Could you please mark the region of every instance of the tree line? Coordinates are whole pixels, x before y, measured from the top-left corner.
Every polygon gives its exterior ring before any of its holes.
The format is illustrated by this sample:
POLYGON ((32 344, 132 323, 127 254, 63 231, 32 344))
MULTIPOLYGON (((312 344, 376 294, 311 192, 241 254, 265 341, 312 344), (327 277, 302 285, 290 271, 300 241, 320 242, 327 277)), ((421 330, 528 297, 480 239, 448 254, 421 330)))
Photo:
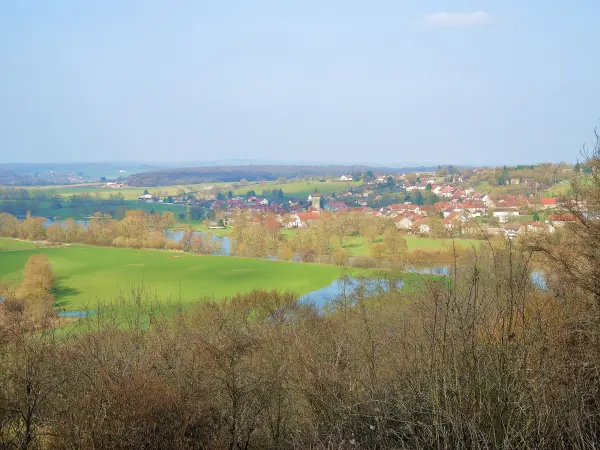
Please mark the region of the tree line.
POLYGON ((110 246, 122 248, 142 248, 176 250, 182 250, 202 254, 212 254, 219 253, 221 249, 220 241, 192 232, 191 229, 186 229, 181 240, 168 240, 167 231, 177 222, 172 212, 165 212, 161 214, 153 214, 140 210, 128 210, 122 220, 113 219, 110 215, 97 212, 85 224, 71 219, 53 223, 45 228, 46 219, 29 215, 22 221, 13 216, 5 213, 0 213, 0 236, 36 241, 46 241, 57 244, 74 243, 102 246, 110 246))

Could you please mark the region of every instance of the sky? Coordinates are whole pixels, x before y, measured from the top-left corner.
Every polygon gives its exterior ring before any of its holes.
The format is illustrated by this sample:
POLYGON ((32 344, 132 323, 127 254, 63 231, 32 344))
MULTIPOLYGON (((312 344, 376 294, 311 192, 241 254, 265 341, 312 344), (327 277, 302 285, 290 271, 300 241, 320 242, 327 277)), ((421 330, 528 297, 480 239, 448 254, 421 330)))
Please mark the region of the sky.
POLYGON ((195 162, 235 159, 316 163, 365 163, 382 165, 415 163, 492 165, 577 160, 583 143, 592 141, 594 127, 600 125, 599 1, 553 2, 534 0, 431 1, 427 0, 163 0, 106 0, 94 2, 75 0, 0 1, 0 162, 90 162, 94 161, 195 162))

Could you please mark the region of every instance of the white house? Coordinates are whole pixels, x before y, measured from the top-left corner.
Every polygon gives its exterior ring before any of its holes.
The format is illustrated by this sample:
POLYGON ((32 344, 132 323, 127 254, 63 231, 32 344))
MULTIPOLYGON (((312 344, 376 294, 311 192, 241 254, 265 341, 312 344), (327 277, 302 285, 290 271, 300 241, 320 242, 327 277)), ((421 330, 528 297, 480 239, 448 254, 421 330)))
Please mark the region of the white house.
POLYGON ((338 179, 341 181, 353 181, 353 177, 350 175, 343 175, 338 179))
POLYGON ((398 229, 410 230, 414 224, 419 218, 416 214, 407 214, 405 215, 399 215, 394 218, 395 224, 398 229))
POLYGON ((519 211, 515 210, 507 209, 495 209, 497 210, 493 211, 492 215, 500 221, 498 222, 504 223, 508 222, 511 218, 518 217, 519 215, 519 211))
POLYGON ((289 222, 284 225, 284 227, 289 229, 292 228, 305 228, 307 227, 306 223, 299 218, 298 215, 294 214, 291 218, 289 222))
POLYGON ((550 234, 555 232, 556 231, 554 226, 548 223, 549 224, 544 224, 540 222, 530 222, 526 224, 526 228, 528 232, 537 233, 546 233, 550 234))
POLYGON ((430 224, 425 220, 424 219, 420 219, 415 222, 413 226, 416 232, 420 233, 421 234, 429 234, 431 230, 430 224))
POLYGON ((153 198, 154 197, 150 194, 143 194, 145 195, 138 196, 137 200, 138 199, 140 201, 151 201, 153 198))
POLYGON ((520 223, 513 223, 511 224, 507 224, 502 228, 502 232, 510 239, 514 238, 515 237, 519 234, 523 233, 527 231, 527 227, 524 225, 520 223))

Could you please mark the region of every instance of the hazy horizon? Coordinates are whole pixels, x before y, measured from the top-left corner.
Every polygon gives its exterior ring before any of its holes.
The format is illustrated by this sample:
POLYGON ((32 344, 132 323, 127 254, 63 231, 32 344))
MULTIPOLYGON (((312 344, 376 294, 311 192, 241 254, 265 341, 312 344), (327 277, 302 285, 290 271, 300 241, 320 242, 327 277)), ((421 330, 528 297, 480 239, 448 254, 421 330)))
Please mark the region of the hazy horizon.
POLYGON ((0 163, 129 162, 183 164, 252 159, 264 163, 287 161, 306 164, 429 165, 445 164, 484 165, 576 161, 582 144, 590 141, 600 116, 595 37, 600 4, 585 0, 574 5, 492 0, 427 1, 319 2, 312 0, 296 4, 263 0, 252 2, 179 2, 175 5, 156 0, 123 2, 114 0, 90 4, 64 0, 43 3, 24 0, 0 5, 0 55, 5 67, 0 73, 0 163))

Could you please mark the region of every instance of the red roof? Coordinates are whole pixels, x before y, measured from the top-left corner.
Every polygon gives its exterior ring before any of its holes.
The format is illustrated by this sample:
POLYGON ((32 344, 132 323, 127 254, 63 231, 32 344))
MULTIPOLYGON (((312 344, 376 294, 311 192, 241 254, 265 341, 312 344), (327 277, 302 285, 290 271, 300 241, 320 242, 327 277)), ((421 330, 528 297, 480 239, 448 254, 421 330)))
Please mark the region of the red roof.
POLYGON ((419 205, 407 204, 391 204, 393 205, 389 205, 389 208, 393 210, 405 210, 409 211, 410 210, 414 211, 419 209, 419 205))
POLYGON ((413 221, 419 218, 423 218, 420 215, 412 213, 405 213, 407 214, 402 214, 395 217, 394 220, 397 222, 402 220, 406 218, 413 221))
POLYGON ((465 209, 485 209, 485 205, 484 202, 478 201, 473 201, 471 202, 463 202, 462 204, 458 204, 458 207, 461 207, 465 209))
POLYGON ((434 204, 433 207, 436 210, 442 210, 449 207, 450 206, 450 202, 438 202, 434 204))
POLYGON ((551 206, 556 205, 556 199, 554 198, 541 198, 541 203, 544 205, 551 206))
POLYGON ((555 214, 550 216, 546 219, 549 221, 572 222, 577 220, 576 216, 575 216, 571 214, 555 214))
POLYGON ((329 207, 336 208, 348 208, 348 207, 345 203, 341 202, 329 202, 328 205, 329 207))
POLYGON ((297 216, 300 220, 305 221, 314 220, 318 218, 319 218, 319 214, 314 212, 300 212, 295 214, 297 215, 297 216))

